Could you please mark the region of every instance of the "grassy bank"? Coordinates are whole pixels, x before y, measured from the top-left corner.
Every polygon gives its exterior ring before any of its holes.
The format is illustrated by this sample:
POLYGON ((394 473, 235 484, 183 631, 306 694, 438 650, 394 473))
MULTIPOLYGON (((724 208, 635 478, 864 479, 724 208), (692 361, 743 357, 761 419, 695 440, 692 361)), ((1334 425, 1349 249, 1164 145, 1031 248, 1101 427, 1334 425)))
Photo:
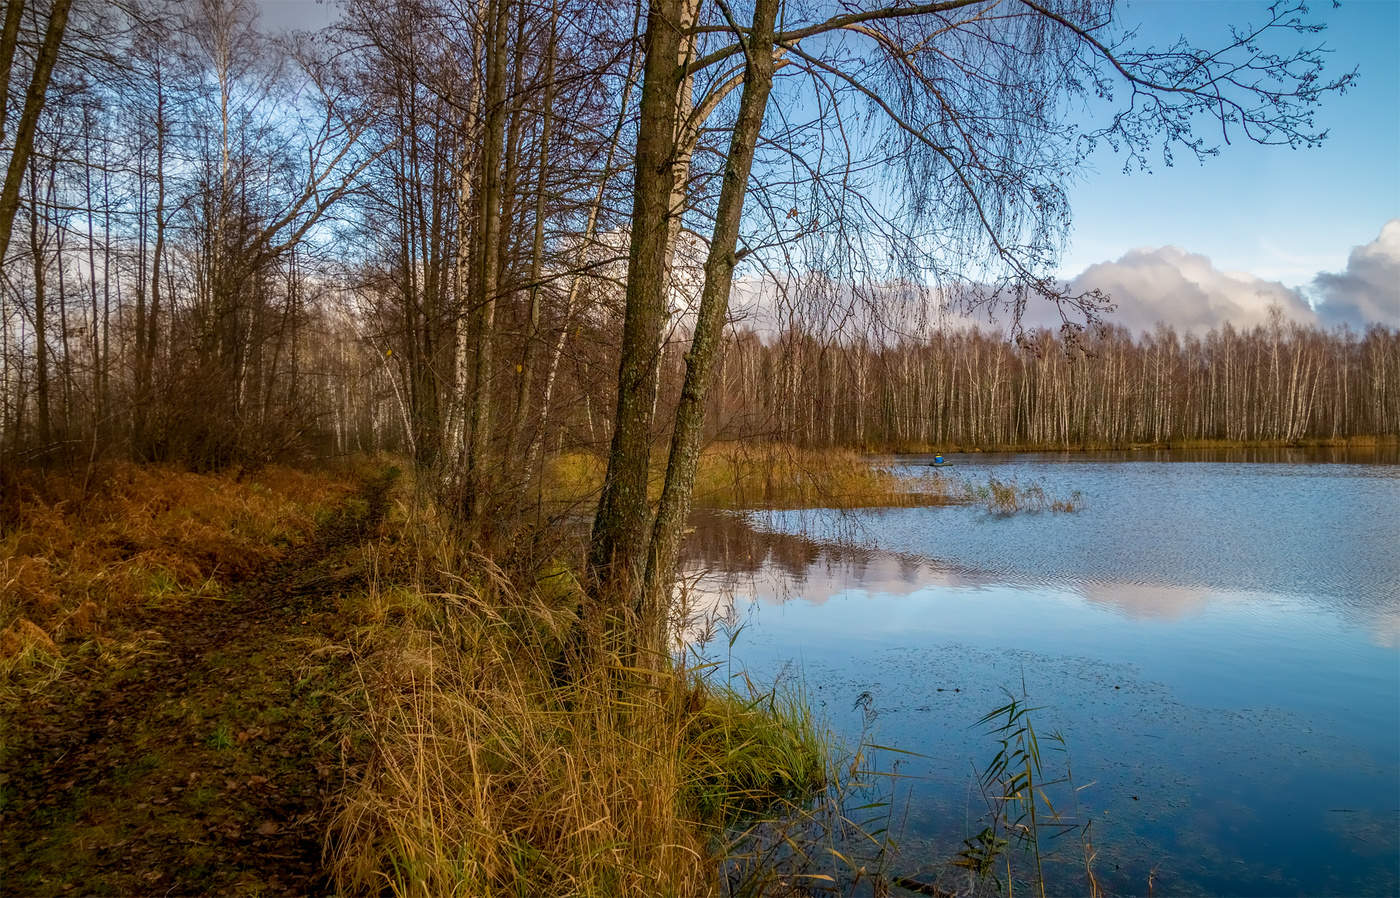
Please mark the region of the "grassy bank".
POLYGON ((197 474, 164 467, 115 464, 94 472, 65 474, 31 472, 6 484, 6 526, 0 530, 0 691, 7 693, 53 680, 72 659, 89 659, 117 649, 134 650, 131 616, 193 602, 222 600, 231 585, 267 566, 301 543, 354 492, 354 480, 343 471, 314 473, 276 466, 245 474, 197 474))
MULTIPOLYGON (((697 471, 693 502, 699 507, 726 508, 755 508, 858 507, 945 504, 959 499, 943 479, 929 477, 914 484, 887 471, 871 465, 867 456, 849 449, 804 449, 786 443, 717 443, 704 448, 697 471)), ((545 494, 561 502, 582 505, 597 501, 607 460, 589 452, 575 451, 550 458, 545 475, 545 494)), ((654 500, 660 494, 665 458, 659 451, 653 458, 653 473, 650 486, 654 500)))
POLYGON ((461 548, 444 516, 418 499, 411 479, 369 470, 315 474, 272 468, 241 477, 122 466, 96 477, 29 480, 4 543, 5 643, 0 782, 4 879, 27 893, 192 893, 460 895, 713 895, 736 866, 750 883, 776 877, 743 834, 794 817, 829 781, 832 746, 798 693, 730 680, 711 667, 665 662, 640 671, 615 654, 599 653, 586 668, 561 677, 564 638, 576 619, 580 590, 569 563, 580 548, 544 536, 490 558, 461 548))
MULTIPOLYGON (((274 468, 238 477, 119 466, 93 478, 31 480, 4 541, 5 639, 0 811, 5 819, 4 875, 28 891, 312 893, 420 896, 803 894, 809 884, 844 892, 863 883, 891 884, 893 803, 865 796, 888 786, 860 748, 842 757, 799 690, 758 684, 714 665, 669 659, 648 666, 604 649, 584 669, 565 663, 564 646, 583 598, 574 566, 582 548, 561 535, 524 532, 493 556, 469 551, 408 474, 395 478, 380 461, 351 472, 310 473, 274 468)), ((853 453, 800 453, 785 447, 722 447, 707 458, 702 488, 710 505, 909 501, 905 485, 853 453)), ((968 501, 950 477, 935 501, 968 501)), ((1017 501, 1003 491, 977 501, 1017 501)))
POLYGON ((364 591, 346 599, 345 608, 358 625, 352 649, 364 686, 346 702, 362 709, 352 729, 373 739, 368 763, 340 797, 331 833, 334 878, 345 892, 403 895, 701 895, 714 893, 737 822, 800 802, 824 784, 830 748, 801 701, 792 695, 717 682, 712 669, 669 664, 645 672, 630 668, 616 655, 599 655, 585 671, 559 677, 564 637, 575 619, 580 589, 565 563, 529 571, 460 550, 434 509, 413 504, 405 487, 385 524, 385 538, 366 547, 367 563, 377 573, 364 591))
POLYGON ((361 576, 355 559, 360 533, 375 524, 388 476, 272 469, 247 474, 191 475, 174 470, 118 468, 87 480, 89 501, 82 504, 84 478, 33 480, 22 514, 3 537, 12 550, 5 606, 20 650, 6 655, 0 710, 0 877, 13 894, 320 894, 327 888, 321 865, 323 796, 339 770, 354 765, 356 741, 340 741, 342 705, 329 699, 350 689, 343 620, 332 599, 361 576), (73 626, 88 608, 90 628, 73 626))

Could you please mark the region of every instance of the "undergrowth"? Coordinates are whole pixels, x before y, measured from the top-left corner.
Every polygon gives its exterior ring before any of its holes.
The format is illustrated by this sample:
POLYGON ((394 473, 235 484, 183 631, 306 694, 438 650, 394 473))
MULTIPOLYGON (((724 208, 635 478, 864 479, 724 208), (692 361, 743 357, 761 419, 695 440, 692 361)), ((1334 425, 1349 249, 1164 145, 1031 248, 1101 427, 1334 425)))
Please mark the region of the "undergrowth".
POLYGON ((460 549, 444 519, 430 506, 414 505, 408 485, 400 489, 382 540, 365 548, 373 575, 366 589, 344 603, 359 625, 354 647, 361 685, 345 702, 362 709, 351 730, 372 739, 370 761, 340 797, 329 837, 332 873, 343 892, 411 896, 577 895, 596 896, 715 895, 738 837, 757 819, 806 807, 827 783, 831 745, 797 693, 741 682, 717 684, 715 667, 669 659, 639 668, 618 654, 595 649, 588 664, 560 676, 560 659, 582 595, 568 565, 556 560, 529 570, 506 570, 495 560, 460 549))
POLYGON ((340 473, 303 471, 277 465, 246 473, 198 474, 170 468, 119 463, 84 473, 23 472, 7 483, 8 526, 0 532, 0 700, 10 701, 26 690, 41 689, 58 677, 74 656, 101 657, 141 650, 117 622, 132 609, 158 609, 180 601, 222 599, 226 585, 260 569, 302 540, 354 490, 353 480, 340 473))

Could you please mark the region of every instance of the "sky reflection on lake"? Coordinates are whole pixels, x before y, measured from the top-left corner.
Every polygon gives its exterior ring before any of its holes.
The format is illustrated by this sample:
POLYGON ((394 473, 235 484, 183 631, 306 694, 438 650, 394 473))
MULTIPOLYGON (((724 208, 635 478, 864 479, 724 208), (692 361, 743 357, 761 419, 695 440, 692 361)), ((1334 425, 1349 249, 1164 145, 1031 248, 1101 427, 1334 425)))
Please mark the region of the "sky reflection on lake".
POLYGON ((871 693, 878 741, 922 753, 902 771, 918 775, 910 795, 907 842, 932 856, 956 848, 982 810, 970 789, 973 765, 985 762, 993 749, 974 722, 1024 683, 1042 731, 1061 730, 1067 738, 1076 782, 1094 784, 1078 794, 1084 816, 1093 817, 1103 876, 1114 892, 1143 893, 1152 870, 1156 894, 1396 894, 1400 887, 1400 657, 1396 647, 1400 470, 1393 466, 1177 464, 1081 460, 1071 465, 1018 457, 1005 461, 977 459, 984 472, 1086 493, 1085 512, 1000 519, 969 508, 867 510, 843 515, 785 512, 749 514, 746 520, 700 517, 689 548, 692 570, 708 570, 697 592, 713 605, 733 598, 736 616, 747 623, 729 663, 771 677, 785 670, 800 678, 839 731, 855 735, 862 724, 856 696, 871 693))

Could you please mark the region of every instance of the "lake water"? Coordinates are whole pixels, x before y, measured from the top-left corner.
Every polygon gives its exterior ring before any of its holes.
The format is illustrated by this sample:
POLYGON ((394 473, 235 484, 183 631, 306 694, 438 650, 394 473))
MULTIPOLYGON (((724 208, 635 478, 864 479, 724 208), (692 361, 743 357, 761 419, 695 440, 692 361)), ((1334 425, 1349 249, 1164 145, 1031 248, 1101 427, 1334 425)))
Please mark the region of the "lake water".
MULTIPOLYGON (((689 550, 691 571, 707 571, 696 594, 732 597, 734 619, 745 624, 731 650, 722 638, 709 646, 731 672, 795 677, 837 731, 920 754, 899 759, 900 864, 911 871, 935 867, 982 827, 985 807, 974 777, 996 750, 977 719, 1025 690, 1040 736, 1059 730, 1068 754, 1045 751, 1046 774, 1062 773, 1067 759, 1078 791, 1061 792, 1061 810, 1091 821, 1098 878, 1113 893, 1171 895, 1400 895, 1400 466, 1393 457, 1359 462, 1336 456, 1257 452, 1223 462, 1204 455, 1072 454, 952 456, 937 476, 1041 484, 1051 495, 1083 494, 1081 511, 1000 516, 972 507, 763 512, 699 517, 689 550)), ((1075 835, 1051 846, 1050 891, 1083 893, 1082 850, 1075 835)), ((929 472, 922 457, 876 460, 910 477, 929 472)))

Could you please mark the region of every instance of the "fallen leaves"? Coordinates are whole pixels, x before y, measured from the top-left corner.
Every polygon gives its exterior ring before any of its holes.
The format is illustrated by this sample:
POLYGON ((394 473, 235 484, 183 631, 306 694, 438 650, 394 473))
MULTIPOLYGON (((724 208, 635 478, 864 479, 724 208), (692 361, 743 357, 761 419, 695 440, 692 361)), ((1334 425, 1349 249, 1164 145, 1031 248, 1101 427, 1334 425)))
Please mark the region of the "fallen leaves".
POLYGON ((244 745, 250 740, 261 737, 267 731, 262 727, 254 727, 240 732, 235 735, 235 742, 240 745, 244 745))

